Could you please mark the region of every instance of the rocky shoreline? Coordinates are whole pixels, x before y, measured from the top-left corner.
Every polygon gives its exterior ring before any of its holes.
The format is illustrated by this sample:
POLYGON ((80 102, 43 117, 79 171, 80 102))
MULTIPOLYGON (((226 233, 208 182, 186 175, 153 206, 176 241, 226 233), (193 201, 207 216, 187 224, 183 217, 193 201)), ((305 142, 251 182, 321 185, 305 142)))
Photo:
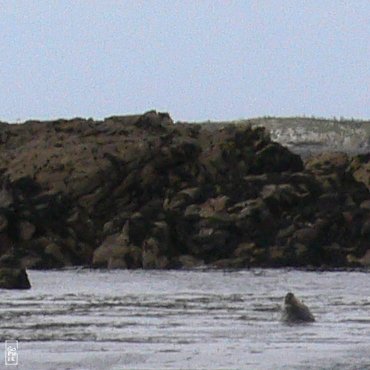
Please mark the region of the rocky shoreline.
POLYGON ((7 268, 7 261, 14 258, 22 269, 46 269, 73 266, 86 266, 100 268, 165 268, 191 268, 203 265, 216 268, 278 267, 339 268, 368 266, 370 262, 370 195, 369 191, 370 155, 364 154, 351 157, 344 153, 328 152, 317 154, 305 160, 272 140, 264 129, 246 124, 233 124, 216 126, 174 123, 168 114, 151 111, 142 115, 110 117, 102 121, 79 119, 46 122, 30 121, 23 124, 0 124, 0 266, 7 268))

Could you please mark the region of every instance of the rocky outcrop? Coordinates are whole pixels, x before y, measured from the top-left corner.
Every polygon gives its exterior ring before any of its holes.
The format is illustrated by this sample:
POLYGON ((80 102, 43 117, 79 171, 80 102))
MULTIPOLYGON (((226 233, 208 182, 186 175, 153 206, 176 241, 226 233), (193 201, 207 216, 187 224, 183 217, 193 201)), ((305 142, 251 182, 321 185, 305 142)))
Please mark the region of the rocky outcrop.
POLYGON ((30 289, 31 287, 26 271, 22 268, 12 268, 0 267, 0 289, 30 289))
POLYGON ((30 289, 31 287, 26 270, 19 265, 19 261, 11 254, 4 254, 0 259, 0 289, 30 289))
POLYGON ((218 126, 173 123, 169 115, 152 111, 142 115, 109 117, 103 121, 78 119, 47 122, 29 122, 19 125, 0 125, 0 256, 12 252, 22 268, 57 268, 67 266, 82 265, 100 268, 191 268, 205 265, 221 268, 300 266, 326 267, 361 266, 368 262, 370 226, 370 197, 366 175, 367 156, 353 157, 339 153, 324 153, 304 160, 272 140, 263 128, 242 124, 218 126))

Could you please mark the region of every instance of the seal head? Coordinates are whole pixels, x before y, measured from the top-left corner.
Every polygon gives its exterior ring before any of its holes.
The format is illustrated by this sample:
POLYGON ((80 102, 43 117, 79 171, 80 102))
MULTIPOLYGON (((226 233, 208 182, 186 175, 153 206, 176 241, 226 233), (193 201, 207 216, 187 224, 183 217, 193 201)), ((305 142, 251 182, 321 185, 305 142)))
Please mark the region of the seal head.
POLYGON ((290 292, 286 294, 284 301, 284 305, 282 319, 283 321, 292 323, 307 322, 312 322, 316 320, 306 305, 299 301, 294 295, 294 294, 290 292))

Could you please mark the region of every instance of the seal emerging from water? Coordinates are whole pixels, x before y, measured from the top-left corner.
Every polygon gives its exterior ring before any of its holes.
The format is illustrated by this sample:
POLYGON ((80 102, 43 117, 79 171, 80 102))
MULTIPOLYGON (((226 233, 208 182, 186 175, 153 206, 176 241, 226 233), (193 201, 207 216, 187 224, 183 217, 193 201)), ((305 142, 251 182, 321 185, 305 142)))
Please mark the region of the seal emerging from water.
POLYGON ((293 293, 288 293, 285 297, 284 304, 282 319, 283 321, 292 323, 303 322, 312 322, 316 320, 306 305, 301 302, 295 297, 293 293))

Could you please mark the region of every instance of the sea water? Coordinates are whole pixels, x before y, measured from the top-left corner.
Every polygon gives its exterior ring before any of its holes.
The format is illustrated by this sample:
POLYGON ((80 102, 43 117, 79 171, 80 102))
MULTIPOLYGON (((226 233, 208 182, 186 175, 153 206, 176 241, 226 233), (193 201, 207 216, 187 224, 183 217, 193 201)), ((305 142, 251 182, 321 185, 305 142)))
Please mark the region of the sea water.
MULTIPOLYGON (((76 370, 91 369, 307 369, 370 369, 370 274, 365 272, 314 272, 280 269, 260 269, 233 271, 198 270, 194 271, 133 271, 125 270, 105 271, 79 269, 58 271, 27 271, 33 288, 27 291, 0 290, 0 329, 2 340, 18 340, 18 368, 27 370, 66 369, 76 370), (313 324, 286 325, 280 321, 283 298, 288 291, 292 292, 308 306, 316 318, 313 324)), ((5 351, 0 366, 4 366, 5 351)))

